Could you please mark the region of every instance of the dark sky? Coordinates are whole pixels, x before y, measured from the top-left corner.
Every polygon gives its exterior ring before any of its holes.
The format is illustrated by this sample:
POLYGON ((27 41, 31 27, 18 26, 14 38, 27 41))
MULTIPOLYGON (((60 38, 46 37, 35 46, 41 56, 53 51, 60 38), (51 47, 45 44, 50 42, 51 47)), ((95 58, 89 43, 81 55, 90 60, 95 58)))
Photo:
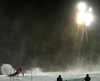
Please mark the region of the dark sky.
POLYGON ((76 39, 77 24, 75 18, 76 20, 76 13, 77 11, 76 6, 78 2, 83 0, 33 0, 19 0, 21 1, 15 0, 0 0, 0 64, 4 64, 5 63, 10 64, 14 67, 16 68, 17 66, 18 60, 19 62, 21 67, 25 69, 29 69, 32 64, 35 69, 36 66, 44 70, 42 71, 63 71, 79 64, 81 64, 81 66, 86 66, 90 64, 94 65, 99 64, 100 55, 100 27, 99 29, 100 23, 100 10, 99 6, 100 2, 99 0, 84 0, 84 1, 94 8, 93 9, 94 20, 90 27, 87 28, 88 32, 89 41, 87 42, 85 38, 83 39, 81 47, 80 58, 79 57, 80 42, 81 30, 79 33, 79 37, 76 39))

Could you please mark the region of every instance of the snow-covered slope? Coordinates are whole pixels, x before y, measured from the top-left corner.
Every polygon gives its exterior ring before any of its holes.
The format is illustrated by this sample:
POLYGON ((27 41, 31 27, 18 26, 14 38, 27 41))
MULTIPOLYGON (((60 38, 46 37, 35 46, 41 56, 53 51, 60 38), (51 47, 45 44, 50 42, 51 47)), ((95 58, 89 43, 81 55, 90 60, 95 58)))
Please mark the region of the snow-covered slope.
POLYGON ((57 78, 60 74, 62 77, 63 81, 84 81, 84 76, 85 78, 86 74, 89 74, 91 78, 91 81, 100 81, 100 73, 98 72, 94 72, 86 73, 88 72, 82 73, 78 73, 64 72, 44 72, 46 73, 42 72, 39 68, 37 68, 31 71, 27 71, 27 72, 23 78, 22 74, 19 74, 18 78, 17 76, 13 77, 9 77, 8 78, 7 73, 10 73, 10 69, 13 69, 11 65, 7 64, 3 64, 1 67, 1 71, 3 75, 0 75, 0 81, 56 81, 57 78))
MULTIPOLYGON (((59 75, 59 73, 62 77, 64 81, 67 81, 65 80, 70 81, 84 81, 84 78, 86 74, 70 74, 72 73, 68 74, 70 73, 54 72, 56 73, 43 73, 39 75, 40 74, 38 74, 31 76, 31 74, 25 74, 25 76, 24 77, 20 75, 19 75, 18 79, 17 76, 13 77, 11 77, 11 81, 56 81, 56 79, 59 75)), ((91 73, 89 74, 91 78, 91 81, 100 81, 100 73, 91 73)), ((10 77, 9 77, 5 75, 1 75, 0 77, 0 81, 10 81, 10 77)))

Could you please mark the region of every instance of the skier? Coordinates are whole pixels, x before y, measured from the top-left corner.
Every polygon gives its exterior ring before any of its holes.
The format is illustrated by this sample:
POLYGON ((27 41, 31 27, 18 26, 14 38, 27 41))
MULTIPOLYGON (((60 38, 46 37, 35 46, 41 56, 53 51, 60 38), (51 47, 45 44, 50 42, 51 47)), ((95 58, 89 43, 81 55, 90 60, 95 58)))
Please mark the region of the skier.
POLYGON ((61 76, 60 74, 58 78, 57 76, 57 81, 63 81, 61 77, 61 76))
POLYGON ((14 73, 7 76, 14 76, 18 74, 22 73, 23 77, 24 75, 24 73, 20 67, 19 70, 18 70, 14 73))
POLYGON ((89 76, 89 74, 87 74, 84 80, 86 81, 90 81, 91 79, 89 76))

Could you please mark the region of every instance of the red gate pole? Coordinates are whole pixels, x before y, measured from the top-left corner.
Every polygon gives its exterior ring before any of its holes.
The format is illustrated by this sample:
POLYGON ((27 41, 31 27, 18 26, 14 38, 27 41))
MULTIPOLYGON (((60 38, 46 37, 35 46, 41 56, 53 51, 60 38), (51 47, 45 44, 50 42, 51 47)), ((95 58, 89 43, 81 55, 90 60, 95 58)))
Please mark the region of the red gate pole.
POLYGON ((19 67, 19 62, 18 60, 17 71, 17 79, 18 79, 19 67))

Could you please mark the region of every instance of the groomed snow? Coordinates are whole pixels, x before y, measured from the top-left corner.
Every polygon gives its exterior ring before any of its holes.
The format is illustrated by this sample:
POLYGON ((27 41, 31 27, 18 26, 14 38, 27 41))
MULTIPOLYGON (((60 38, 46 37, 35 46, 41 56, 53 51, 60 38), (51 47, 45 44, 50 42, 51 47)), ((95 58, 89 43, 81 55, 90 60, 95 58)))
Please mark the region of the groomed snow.
MULTIPOLYGON (((86 74, 72 74, 70 73, 71 74, 67 73, 56 72, 58 73, 54 72, 56 73, 46 73, 48 74, 44 73, 40 75, 39 74, 33 75, 31 78, 31 74, 25 74, 24 78, 22 75, 19 75, 17 79, 17 76, 14 77, 11 77, 11 81, 56 81, 56 79, 59 75, 59 73, 62 77, 64 81, 67 81, 65 80, 70 81, 84 81, 84 78, 86 74)), ((89 73, 90 77, 91 77, 91 81, 100 81, 100 73, 89 73)), ((10 81, 10 77, 9 77, 5 75, 1 75, 0 77, 0 81, 10 81)))

